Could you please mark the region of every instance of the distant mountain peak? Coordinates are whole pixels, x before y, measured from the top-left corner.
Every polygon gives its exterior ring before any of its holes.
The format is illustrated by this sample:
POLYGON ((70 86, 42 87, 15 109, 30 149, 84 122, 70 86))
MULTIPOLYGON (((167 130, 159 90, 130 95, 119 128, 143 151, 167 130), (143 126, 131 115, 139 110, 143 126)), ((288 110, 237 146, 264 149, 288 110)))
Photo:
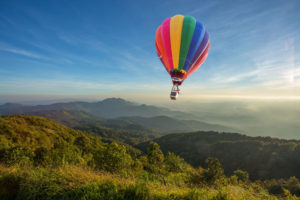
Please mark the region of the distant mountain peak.
POLYGON ((76 110, 85 112, 99 117, 110 118, 129 116, 152 117, 165 115, 171 117, 178 119, 179 118, 191 119, 191 114, 186 113, 177 111, 173 111, 166 108, 159 107, 150 105, 135 103, 137 102, 125 100, 121 98, 108 98, 98 102, 86 102, 78 101, 57 103, 53 104, 45 105, 26 106, 20 105, 16 106, 14 105, 10 106, 0 105, 0 115, 19 114, 30 113, 34 111, 51 110, 76 110))
POLYGON ((107 98, 100 102, 98 103, 108 103, 123 104, 128 104, 132 105, 134 103, 125 100, 121 98, 116 98, 112 97, 114 98, 107 98))

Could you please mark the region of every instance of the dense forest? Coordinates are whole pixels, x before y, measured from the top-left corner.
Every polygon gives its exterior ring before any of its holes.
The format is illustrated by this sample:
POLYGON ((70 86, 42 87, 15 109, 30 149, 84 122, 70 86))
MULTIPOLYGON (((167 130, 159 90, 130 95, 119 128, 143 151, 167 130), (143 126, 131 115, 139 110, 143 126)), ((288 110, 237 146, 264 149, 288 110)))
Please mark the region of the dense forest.
POLYGON ((157 142, 150 142, 145 153, 127 144, 112 140, 108 141, 85 131, 75 130, 43 117, 23 116, 2 116, 0 120, 0 193, 1 199, 221 199, 298 199, 300 181, 295 177, 278 180, 263 180, 251 181, 248 172, 238 169, 234 170, 232 174, 225 174, 222 164, 217 158, 207 157, 204 166, 193 167, 177 155, 171 152, 163 152, 157 142))
MULTIPOLYGON (((181 156, 183 158, 189 163, 195 167, 205 165, 205 161, 207 157, 216 157, 222 162, 226 174, 232 174, 234 170, 241 169, 249 172, 250 178, 253 180, 258 180, 286 178, 293 176, 300 178, 300 140, 286 140, 268 137, 251 137, 244 135, 232 133, 220 133, 211 131, 207 132, 199 131, 198 132, 177 134, 170 134, 153 140, 157 142, 165 153, 169 151, 181 156)), ((137 145, 137 147, 146 152, 148 142, 137 145)))

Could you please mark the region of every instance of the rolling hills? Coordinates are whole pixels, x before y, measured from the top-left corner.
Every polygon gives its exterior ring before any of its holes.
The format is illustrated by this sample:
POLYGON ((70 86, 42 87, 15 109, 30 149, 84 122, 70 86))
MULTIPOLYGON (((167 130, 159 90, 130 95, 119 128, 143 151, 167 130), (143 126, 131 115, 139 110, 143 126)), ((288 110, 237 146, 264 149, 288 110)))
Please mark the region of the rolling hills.
POLYGON ((109 118, 113 118, 125 116, 133 116, 150 117, 163 115, 178 118, 191 118, 192 116, 183 112, 176 111, 172 111, 168 109, 159 107, 142 104, 141 105, 118 98, 109 98, 102 101, 92 103, 84 102, 57 103, 48 105, 41 105, 31 106, 11 103, 7 103, 0 106, 0 114, 4 115, 15 114, 23 114, 28 112, 44 110, 72 110, 83 111, 94 115, 100 117, 109 118))
POLYGON ((126 143, 131 145, 150 140, 160 135, 159 133, 153 129, 149 128, 145 126, 134 124, 128 124, 125 126, 110 126, 107 119, 95 116, 88 113, 82 111, 70 110, 41 110, 39 111, 28 112, 24 115, 29 116, 40 116, 48 118, 74 129, 88 132, 91 134, 99 136, 107 140, 114 140, 126 143))
MULTIPOLYGON (((236 169, 241 169, 249 172, 250 178, 255 179, 288 178, 292 176, 300 177, 300 140, 287 140, 268 137, 251 137, 244 135, 232 133, 220 133, 211 131, 207 132, 200 131, 200 132, 170 134, 159 138, 154 139, 165 153, 169 151, 174 153, 180 156, 195 167, 200 166, 205 166, 205 159, 208 157, 217 157, 223 164, 225 173, 230 174, 236 169)), ((147 142, 138 145, 136 146, 145 152, 148 142, 147 142)))
POLYGON ((145 117, 136 116, 132 117, 122 117, 109 119, 100 117, 87 113, 83 111, 71 110, 38 110, 40 111, 26 112, 26 115, 31 115, 47 117, 48 118, 61 123, 65 125, 73 128, 77 128, 83 125, 101 125, 109 128, 118 129, 137 131, 142 132, 146 134, 155 134, 159 133, 163 135, 170 132, 183 132, 200 130, 207 131, 205 130, 224 131, 233 131, 234 129, 216 124, 211 124, 194 120, 180 120, 165 116, 145 117))
MULTIPOLYGON (((216 124, 212 124, 198 121, 194 120, 189 120, 175 119, 170 117, 164 116, 157 116, 148 118, 144 117, 139 117, 136 116, 132 117, 122 117, 117 119, 122 120, 123 120, 133 124, 139 124, 145 126, 150 127, 163 133, 178 132, 187 132, 199 130, 207 131, 211 130, 218 131, 236 131, 236 130, 229 127, 224 126, 216 124)), ((110 123, 115 124, 114 120, 110 120, 110 123)))
POLYGON ((51 120, 47 119, 43 117, 29 116, 7 116, 3 117, 0 117, 0 126, 1 148, 9 148, 17 146, 23 148, 28 148, 34 151, 40 148, 50 149, 54 148, 59 145, 65 145, 66 148, 71 145, 73 145, 73 142, 78 138, 84 138, 84 140, 88 140, 92 146, 96 145, 102 145, 102 142, 99 140, 95 140, 95 137, 82 131, 76 130, 69 128, 51 120))
MULTIPOLYGON (((227 177, 223 175, 221 165, 217 159, 208 159, 209 168, 198 170, 194 169, 181 158, 171 153, 163 155, 157 143, 150 143, 147 154, 141 155, 140 151, 130 146, 114 142, 104 143, 97 137, 82 131, 72 129, 43 117, 29 116, 5 116, 0 118, 0 195, 2 199, 99 199, 145 199, 185 199, 189 200, 198 199, 210 200, 217 199, 230 199, 237 200, 243 197, 250 199, 274 199, 276 196, 270 195, 263 184, 252 183, 237 176, 227 177)), ((283 197, 296 198, 289 193, 283 197)))
POLYGON ((223 131, 236 132, 237 130, 229 127, 217 124, 212 124, 195 120, 193 120, 193 116, 187 113, 169 110, 165 108, 155 107, 157 106, 140 105, 117 98, 110 98, 99 102, 93 103, 81 102, 59 103, 47 105, 27 106, 19 104, 14 104, 8 103, 0 106, 0 115, 6 115, 19 114, 43 116, 59 122, 73 128, 81 127, 83 125, 100 125, 108 128, 121 129, 142 132, 146 134, 163 134, 171 132, 184 132, 200 130, 206 130, 223 131))

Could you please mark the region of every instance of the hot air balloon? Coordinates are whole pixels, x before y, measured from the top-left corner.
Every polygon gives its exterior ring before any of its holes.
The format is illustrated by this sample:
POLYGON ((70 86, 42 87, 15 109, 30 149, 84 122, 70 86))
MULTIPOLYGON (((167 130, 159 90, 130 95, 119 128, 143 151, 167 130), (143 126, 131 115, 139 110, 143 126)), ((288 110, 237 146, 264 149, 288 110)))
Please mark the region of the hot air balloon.
POLYGON ((205 60, 208 54, 210 46, 209 35, 203 24, 194 18, 190 16, 177 15, 170 18, 165 19, 163 23, 159 26, 156 32, 155 45, 157 52, 159 58, 167 71, 170 75, 172 80, 173 85, 170 96, 172 100, 176 100, 179 94, 179 87, 189 75, 191 75, 205 60))

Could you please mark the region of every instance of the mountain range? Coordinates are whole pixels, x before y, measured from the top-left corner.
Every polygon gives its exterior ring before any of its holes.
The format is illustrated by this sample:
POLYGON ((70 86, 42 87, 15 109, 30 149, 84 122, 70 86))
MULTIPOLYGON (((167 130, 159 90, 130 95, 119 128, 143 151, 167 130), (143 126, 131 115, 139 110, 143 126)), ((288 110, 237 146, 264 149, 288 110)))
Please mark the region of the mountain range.
POLYGON ((149 105, 133 103, 120 98, 107 98, 102 101, 90 103, 91 102, 80 102, 58 103, 46 105, 37 105, 33 106, 11 103, 7 103, 0 106, 0 114, 4 115, 15 114, 23 114, 27 112, 37 111, 44 110, 74 110, 83 111, 92 114, 96 116, 107 118, 113 118, 125 116, 133 116, 150 117, 162 115, 167 116, 178 118, 187 118, 191 119, 192 117, 191 115, 183 112, 176 111, 172 111, 168 109, 149 105))
POLYGON ((110 98, 102 101, 93 103, 83 102, 58 103, 47 105, 41 105, 31 106, 19 104, 7 103, 0 106, 0 115, 6 115, 19 114, 43 116, 59 122, 73 128, 88 124, 101 125, 109 128, 113 128, 138 131, 150 134, 159 132, 165 134, 165 133, 174 132, 205 130, 224 131, 236 132, 237 130, 230 127, 217 124, 212 124, 205 122, 194 120, 194 116, 188 113, 177 111, 175 111, 164 108, 142 104, 142 105, 131 102, 118 98, 110 98))

